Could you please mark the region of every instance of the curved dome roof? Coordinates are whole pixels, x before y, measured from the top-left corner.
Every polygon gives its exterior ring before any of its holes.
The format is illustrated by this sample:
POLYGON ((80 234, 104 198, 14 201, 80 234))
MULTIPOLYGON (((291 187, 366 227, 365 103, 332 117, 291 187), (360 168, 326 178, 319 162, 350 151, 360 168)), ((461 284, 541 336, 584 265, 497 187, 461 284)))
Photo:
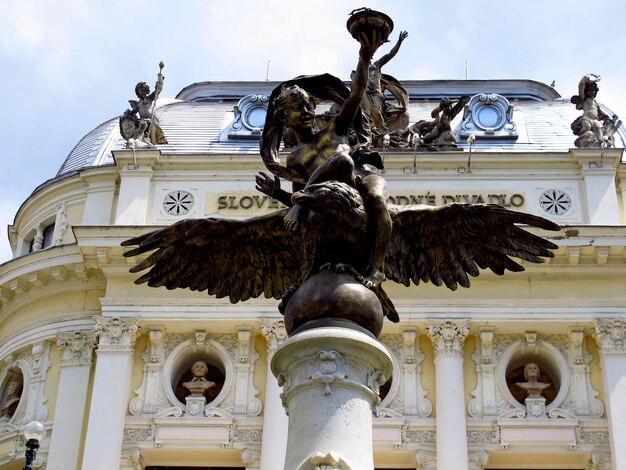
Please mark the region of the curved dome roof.
MULTIPOLYGON (((178 96, 187 100, 160 100, 155 112, 169 144, 156 146, 162 152, 170 154, 253 154, 259 152, 259 142, 255 139, 229 139, 224 131, 234 119, 233 108, 241 97, 255 89, 257 93, 268 93, 275 84, 265 82, 245 83, 223 83, 198 84, 187 87, 193 89, 217 87, 220 96, 178 96), (229 88, 230 94, 224 96, 224 88, 229 88)), ((567 99, 553 99, 558 96, 516 96, 499 89, 505 81, 493 80, 483 80, 472 83, 457 81, 436 81, 444 95, 453 97, 462 93, 469 94, 499 92, 510 99, 514 109, 513 117, 519 132, 518 140, 478 140, 475 146, 475 151, 538 152, 551 152, 566 151, 573 147, 575 138, 569 125, 581 114, 567 99), (472 90, 457 90, 459 82, 466 87, 472 84, 472 90)), ((125 142, 120 134, 117 116, 101 124, 82 138, 67 157, 57 173, 57 177, 85 168, 113 164, 112 150, 125 148, 125 142)), ((430 113, 439 101, 430 86, 423 97, 421 93, 425 82, 407 81, 411 99, 408 107, 411 123, 424 119, 430 119, 430 113)), ((622 125, 616 138, 616 145, 623 147, 626 139, 626 130, 622 125)), ((460 142, 460 147, 466 146, 466 142, 460 142)))

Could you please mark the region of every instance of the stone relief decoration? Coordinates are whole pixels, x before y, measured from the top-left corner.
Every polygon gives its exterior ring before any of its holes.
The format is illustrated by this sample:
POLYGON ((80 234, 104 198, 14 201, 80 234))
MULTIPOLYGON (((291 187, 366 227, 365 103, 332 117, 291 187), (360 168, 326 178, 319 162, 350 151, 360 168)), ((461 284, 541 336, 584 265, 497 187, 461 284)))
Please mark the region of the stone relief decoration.
POLYGON ((344 459, 339 453, 332 451, 324 455, 322 452, 316 452, 297 467, 297 470, 356 470, 349 466, 344 459))
POLYGON ((413 429, 406 426, 402 428, 402 443, 405 444, 436 443, 436 430, 413 429))
POLYGON ((233 425, 229 429, 229 443, 261 443, 262 441, 263 433, 261 429, 246 428, 233 425))
POLYGON ((597 319, 594 325, 593 335, 602 353, 622 352, 626 351, 625 345, 626 327, 626 322, 619 319, 607 320, 597 319))
POLYGON ((60 333, 57 337, 57 346, 64 352, 62 366, 89 366, 92 364, 93 350, 98 341, 95 331, 81 331, 77 330, 69 333, 60 333))
POLYGON ((493 417, 497 416, 496 396, 495 397, 496 385, 495 371, 496 365, 496 360, 494 350, 494 330, 491 328, 484 328, 479 330, 475 351, 471 356, 472 360, 476 363, 477 379, 477 387, 469 393, 474 397, 468 403, 468 414, 473 417, 493 417))
POLYGON ((416 454, 416 461, 419 469, 432 469, 436 468, 436 455, 433 451, 427 450, 419 450, 416 454))
POLYGON ((427 327, 427 331, 432 341, 435 357, 441 354, 463 356, 463 348, 464 342, 470 332, 468 324, 465 320, 455 322, 447 320, 442 322, 432 324, 427 327))
POLYGON ((244 449, 241 454, 241 458, 242 462, 246 467, 251 468, 257 468, 253 465, 260 465, 261 453, 258 449, 244 449))
POLYGON ((414 327, 403 330, 402 335, 385 335, 380 338, 381 342, 386 346, 393 360, 394 373, 391 379, 387 394, 383 395, 385 385, 381 391, 381 403, 375 412, 378 417, 397 417, 406 416, 429 417, 432 412, 432 403, 425 397, 429 394, 423 387, 421 381, 421 363, 425 357, 420 349, 418 332, 414 327))
POLYGON ((591 457, 590 462, 589 470, 612 470, 612 461, 610 453, 593 452, 591 457))
POLYGON ((169 216, 178 217, 189 214, 193 207, 194 207, 195 201, 194 195, 190 192, 182 189, 178 189, 167 192, 164 196, 162 202, 163 211, 169 216))
POLYGON ((99 339, 98 346, 98 351, 117 351, 131 352, 133 351, 136 340, 140 333, 140 328, 138 324, 138 319, 107 318, 99 317, 94 317, 96 335, 99 339))
POLYGON ((234 108, 234 119, 227 129, 228 139, 260 139, 265 122, 269 99, 268 95, 250 94, 241 99, 234 108))
POLYGON ((471 357, 477 363, 478 376, 478 386, 471 392, 474 397, 468 405, 468 412, 475 417, 496 416, 502 418, 544 417, 549 418, 573 418, 580 416, 601 417, 604 412, 602 404, 596 397, 598 393, 591 386, 588 366, 591 359, 584 346, 584 335, 581 328, 573 328, 569 335, 552 335, 539 338, 536 332, 527 331, 522 340, 519 336, 509 335, 493 335, 493 330, 481 330, 476 352, 471 357), (532 411, 524 404, 526 397, 523 390, 514 384, 525 383, 524 370, 530 362, 538 366, 539 374, 536 378, 536 382, 543 383, 541 397, 545 399, 545 408, 535 406, 532 411), (492 369, 489 364, 498 364, 492 369))
MULTIPOLYGON (((346 378, 346 366, 345 361, 342 355, 335 351, 319 351, 314 357, 309 366, 309 375, 313 382, 324 384, 324 395, 328 396, 332 394, 330 384, 336 380, 340 380, 346 378)), ((370 384, 371 389, 371 380, 369 380, 370 384)))
POLYGON ((286 340, 288 336, 285 327, 284 320, 265 320, 261 327, 261 333, 264 337, 267 343, 267 351, 268 363, 278 347, 286 340))
POLYGON ((463 120, 459 127, 460 131, 460 138, 464 140, 474 135, 476 139, 502 139, 517 140, 519 136, 516 125, 513 119, 513 107, 505 97, 501 95, 492 93, 482 93, 473 96, 465 106, 463 116, 463 120))
POLYGON ((540 209, 551 216, 566 216, 573 206, 572 198, 568 192, 558 189, 548 189, 540 194, 538 200, 540 209))
POLYGON ((598 418, 604 416, 604 407, 602 402, 598 399, 599 393, 591 385, 589 365, 592 359, 586 348, 584 338, 584 331, 582 327, 575 327, 570 330, 569 354, 568 359, 572 372, 572 387, 575 398, 575 415, 583 417, 587 416, 598 418))
POLYGON ((257 397, 259 391, 253 384, 254 365, 259 355, 254 348, 254 338, 250 328, 240 327, 237 335, 209 335, 206 331, 198 330, 191 335, 179 334, 166 334, 162 327, 150 327, 149 332, 149 343, 142 357, 144 361, 144 373, 142 383, 135 391, 136 397, 131 400, 129 410, 132 415, 142 415, 151 414, 162 417, 205 416, 210 417, 257 416, 261 413, 262 403, 257 397), (182 385, 193 380, 192 366, 199 361, 207 365, 207 374, 202 376, 209 382, 214 382, 215 386, 207 387, 202 398, 207 403, 202 406, 186 407, 186 398, 191 392, 182 385))
POLYGON ((154 442, 155 436, 155 427, 142 427, 140 428, 125 428, 123 432, 123 442, 154 442))
POLYGON ((585 431, 582 427, 578 426, 576 429, 576 439, 579 446, 594 446, 603 445, 610 446, 609 435, 607 431, 585 431))
POLYGON ((38 342, 26 349, 4 358, 2 368, 0 372, 0 384, 2 384, 2 395, 0 403, 0 408, 4 414, 0 419, 0 434, 10 432, 21 432, 21 428, 27 423, 34 420, 44 422, 48 414, 48 409, 46 405, 47 399, 44 394, 44 388, 47 372, 51 364, 49 358, 50 344, 46 342, 38 342))
POLYGON ((143 470, 144 468, 140 450, 137 448, 132 448, 128 449, 122 450, 120 458, 120 470, 143 470))

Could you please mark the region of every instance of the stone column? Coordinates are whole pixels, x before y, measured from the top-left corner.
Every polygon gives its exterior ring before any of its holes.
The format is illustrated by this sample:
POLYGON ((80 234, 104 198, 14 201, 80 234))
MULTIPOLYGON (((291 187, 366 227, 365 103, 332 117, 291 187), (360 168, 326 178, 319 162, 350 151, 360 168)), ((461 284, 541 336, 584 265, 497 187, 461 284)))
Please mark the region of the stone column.
POLYGON ((132 368, 132 354, 139 332, 138 319, 105 318, 96 317, 96 331, 99 338, 96 366, 88 425, 85 441, 82 470, 91 470, 96 464, 99 470, 119 470, 124 422, 127 408, 132 368))
POLYGON ((466 428, 463 370, 463 348, 464 342, 469 332, 467 321, 453 321, 447 320, 429 325, 427 330, 433 344, 435 358, 436 380, 436 392, 437 468, 449 470, 468 470, 468 454, 466 428))
POLYGON ((81 442, 83 426, 86 409, 89 380, 92 362, 93 349, 97 341, 94 331, 87 332, 77 331, 71 333, 62 333, 57 336, 57 346, 64 351, 58 386, 57 397, 47 466, 47 470, 63 470, 79 468, 79 443, 81 442))
POLYGON ((596 321, 593 333, 600 349, 601 365, 603 376, 606 410, 607 414, 612 462, 612 468, 616 470, 626 468, 626 418, 626 347, 625 343, 626 329, 626 322, 617 319, 613 320, 600 320, 596 321))
POLYGON ((286 340, 276 352, 272 361, 272 370, 283 387, 283 402, 289 416, 289 430, 284 470, 314 470, 320 468, 338 470, 373 470, 372 427, 372 408, 378 401, 379 388, 392 374, 392 361, 384 347, 370 335, 352 329, 340 327, 320 327, 300 332, 286 340))
POLYGON ((277 381, 273 375, 269 366, 276 350, 283 343, 287 336, 283 320, 265 321, 261 327, 261 331, 267 342, 267 370, 265 396, 263 422, 264 438, 262 442, 260 470, 275 470, 283 468, 286 454, 288 430, 288 418, 282 405, 280 396, 281 391, 277 381))

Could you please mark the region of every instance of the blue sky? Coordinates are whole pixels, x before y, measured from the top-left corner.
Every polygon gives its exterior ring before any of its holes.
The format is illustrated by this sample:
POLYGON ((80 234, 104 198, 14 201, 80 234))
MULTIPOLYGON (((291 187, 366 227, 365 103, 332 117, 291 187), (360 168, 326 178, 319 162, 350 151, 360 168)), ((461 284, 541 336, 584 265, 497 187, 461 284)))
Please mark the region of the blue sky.
POLYGON ((349 11, 365 5, 385 12, 395 21, 394 40, 402 29, 410 33, 397 56, 384 70, 399 79, 464 79, 466 60, 469 64, 470 79, 529 78, 550 84, 554 79, 557 91, 565 98, 575 93, 580 76, 591 71, 602 76, 598 98, 626 121, 626 3, 622 0, 601 0, 583 2, 576 0, 505 2, 498 0, 474 0, 470 1, 374 0, 367 2, 347 0, 240 0, 231 2, 208 0, 91 0, 0 0, 0 98, 4 108, 0 114, 1 159, 4 169, 0 178, 0 263, 11 257, 6 231, 20 205, 37 186, 55 175, 65 158, 82 136, 99 124, 124 111, 138 81, 154 82, 159 60, 164 60, 166 81, 162 97, 174 97, 185 85, 206 80, 264 80, 269 59, 271 80, 285 80, 301 74, 328 72, 347 79, 356 61, 357 45, 344 28, 349 11))

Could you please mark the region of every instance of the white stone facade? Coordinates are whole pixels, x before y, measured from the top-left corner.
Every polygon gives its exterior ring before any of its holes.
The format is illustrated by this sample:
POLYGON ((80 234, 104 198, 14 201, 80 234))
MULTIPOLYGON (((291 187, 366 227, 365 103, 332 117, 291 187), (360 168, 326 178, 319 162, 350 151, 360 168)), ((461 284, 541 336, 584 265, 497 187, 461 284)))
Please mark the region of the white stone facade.
MULTIPOLYGON (((40 187, 21 207, 11 231, 16 258, 0 267, 0 386, 3 392, 10 376, 23 377, 23 393, 11 419, 0 419, 0 469, 18 469, 25 448, 20 429, 33 418, 44 422, 47 431, 35 464, 41 469, 126 470, 173 466, 274 470, 283 468, 288 422, 281 401, 282 391, 270 370, 270 361, 287 336, 274 299, 257 299, 237 305, 199 293, 136 286, 128 269, 138 260, 124 258, 120 242, 149 230, 146 225, 167 225, 180 219, 163 211, 164 196, 177 189, 193 194, 194 206, 184 217, 259 215, 273 209, 254 189, 254 175, 263 168, 258 153, 169 153, 164 149, 133 151, 114 150, 115 164, 84 168, 40 187), (223 375, 221 388, 209 402, 189 408, 175 389, 191 362, 202 358, 223 375), (50 222, 55 222, 54 246, 26 253, 29 242, 50 222)), ((387 150, 385 175, 394 198, 428 195, 438 203, 452 197, 501 195, 511 207, 547 217, 566 226, 560 234, 543 233, 559 245, 555 258, 541 265, 524 264, 526 271, 499 276, 483 271, 468 290, 449 292, 445 287, 385 285, 401 316, 400 324, 385 323, 380 341, 393 362, 393 379, 383 388, 386 395, 372 410, 372 442, 375 469, 444 469, 523 468, 626 469, 626 374, 625 323, 626 313, 626 165, 621 163, 622 149, 563 149, 559 151, 518 153, 473 151, 471 173, 464 173, 468 152, 414 153, 387 150), (555 382, 555 397, 541 412, 532 413, 508 390, 507 375, 527 360, 537 361, 555 382), (553 216, 542 211, 540 201, 547 190, 566 191, 573 203, 565 213, 553 216)))

